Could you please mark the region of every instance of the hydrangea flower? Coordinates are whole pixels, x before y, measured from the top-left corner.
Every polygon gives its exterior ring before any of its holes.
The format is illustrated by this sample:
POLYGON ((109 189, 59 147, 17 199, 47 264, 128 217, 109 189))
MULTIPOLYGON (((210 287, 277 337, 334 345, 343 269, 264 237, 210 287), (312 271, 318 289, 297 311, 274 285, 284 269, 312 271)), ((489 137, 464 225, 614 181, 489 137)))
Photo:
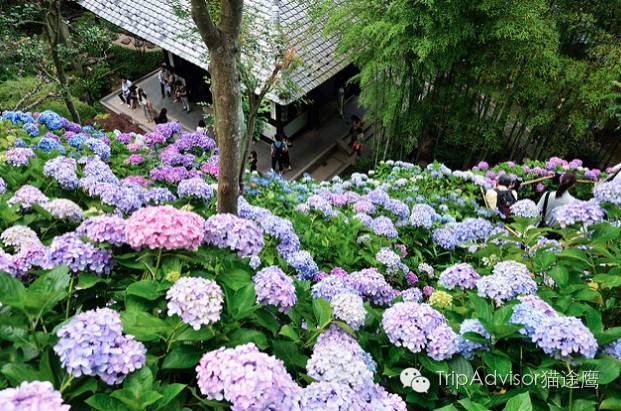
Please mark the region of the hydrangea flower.
POLYGON ((79 180, 76 173, 77 161, 74 159, 62 156, 59 156, 47 161, 44 166, 43 171, 44 175, 55 179, 63 189, 68 190, 76 189, 79 185, 79 180))
POLYGON ((421 273, 426 273, 429 278, 433 278, 434 276, 434 268, 430 265, 426 263, 420 263, 418 266, 418 271, 421 273))
POLYGON ((388 217, 380 216, 369 222, 368 226, 376 235, 383 236, 387 237, 389 239, 393 239, 398 237, 398 233, 392 221, 388 217))
POLYGON ((379 262, 387 267, 387 271, 392 274, 396 273, 399 271, 407 272, 408 268, 406 265, 401 262, 401 258, 398 254, 393 251, 388 247, 383 247, 377 252, 375 257, 379 262))
POLYGON ((511 212, 513 216, 527 218, 532 218, 540 216, 540 211, 536 204, 531 200, 527 199, 523 199, 516 202, 512 205, 510 207, 511 212))
POLYGON ((329 301, 336 295, 341 293, 356 292, 353 288, 349 286, 345 278, 340 277, 331 275, 323 278, 317 283, 312 286, 311 290, 311 294, 313 298, 322 298, 329 301))
POLYGON ((165 203, 172 203, 176 201, 176 197, 169 189, 165 188, 158 187, 154 188, 148 190, 145 194, 145 202, 149 204, 156 205, 161 205, 165 203))
POLYGON ((302 390, 300 397, 300 409, 307 411, 361 411, 369 409, 357 393, 345 384, 329 382, 314 382, 302 390))
POLYGON ((211 400, 226 400, 232 405, 231 409, 235 411, 252 410, 287 409, 295 409, 296 395, 301 389, 293 380, 286 370, 282 361, 259 351, 253 343, 249 343, 232 348, 221 348, 205 353, 196 369, 198 384, 201 393, 211 400))
POLYGON ((179 250, 177 249, 196 250, 204 240, 204 219, 193 212, 178 210, 171 206, 153 206, 143 208, 133 213, 126 223, 125 233, 128 244, 134 248, 146 247, 153 249, 179 250))
POLYGON ((241 256, 249 256, 258 255, 264 246, 263 233, 259 226, 253 221, 238 217, 232 214, 215 214, 207 219, 204 225, 204 240, 206 244, 215 246, 221 248, 228 248, 236 252, 241 256))
POLYGON ((200 177, 195 177, 187 179, 181 181, 178 186, 177 191, 179 198, 193 198, 201 200, 206 201, 213 197, 214 189, 208 184, 200 177))
POLYGON ((519 297, 521 303, 514 306, 510 323, 524 326, 518 331, 522 334, 532 338, 536 330, 544 321, 548 317, 554 317, 558 316, 554 309, 538 297, 533 295, 519 297))
POLYGON ((107 242, 108 243, 116 246, 120 246, 124 244, 126 240, 125 233, 125 220, 119 216, 113 215, 104 215, 100 216, 92 217, 84 221, 76 230, 78 234, 85 236, 90 240, 97 243, 107 242))
POLYGON ((291 253, 285 257, 288 264, 294 268, 298 274, 298 278, 302 280, 311 280, 319 270, 319 269, 311 254, 308 251, 302 250, 291 253))
POLYGON ((357 292, 362 297, 373 304, 380 305, 386 305, 391 303, 393 299, 397 297, 399 293, 391 285, 387 283, 383 275, 378 272, 375 268, 370 268, 355 272, 354 272, 349 275, 346 280, 346 284, 357 292))
POLYGON ((61 154, 65 154, 65 148, 54 138, 46 137, 42 137, 37 143, 35 147, 39 150, 43 151, 45 153, 50 153, 56 151, 61 154))
POLYGON ((4 194, 6 191, 6 187, 7 189, 6 183, 2 177, 0 177, 0 196, 4 194))
POLYGON ((444 291, 439 290, 435 290, 429 297, 429 303, 433 306, 441 309, 449 307, 452 304, 453 298, 451 295, 444 291))
POLYGON ((372 358, 362 349, 356 340, 337 326, 333 325, 318 337, 311 356, 307 363, 307 372, 309 376, 320 382, 325 382, 345 384, 355 391, 364 390, 373 384, 373 375, 376 365, 372 358))
POLYGON ((60 220, 66 220, 70 222, 76 223, 82 221, 84 216, 82 210, 77 204, 70 200, 66 199, 55 199, 51 201, 43 204, 42 203, 42 207, 54 217, 60 220))
POLYGON ((401 302, 395 304, 384 312, 382 320, 382 326, 390 342, 398 347, 404 347, 415 353, 420 352, 431 343, 432 351, 427 353, 433 358, 442 360, 449 358, 458 351, 458 336, 446 325, 446 319, 438 312, 428 305, 411 302, 401 302))
POLYGON ((271 266, 263 269, 256 273, 253 277, 253 281, 255 285, 256 295, 258 304, 271 304, 277 306, 280 312, 286 313, 296 302, 295 288, 292 279, 285 274, 278 266, 271 266))
POLYGON ((14 148, 6 151, 5 156, 6 154, 6 162, 11 165, 16 167, 21 166, 27 165, 29 163, 29 159, 36 157, 36 156, 32 149, 28 148, 14 148))
POLYGON ((91 244, 83 242, 77 233, 73 232, 69 232, 60 236, 55 237, 49 247, 50 257, 50 261, 55 265, 66 265, 74 272, 92 271, 98 274, 106 274, 110 272, 112 263, 112 252, 109 250, 101 250, 91 244))
POLYGON ((55 130, 60 129, 63 125, 63 120, 61 116, 54 112, 50 110, 46 110, 42 112, 37 116, 37 122, 46 126, 50 130, 55 130))
POLYGON ((218 284, 214 281, 196 277, 183 277, 178 279, 172 287, 167 291, 166 298, 168 301, 167 307, 169 316, 176 314, 180 316, 183 322, 190 325, 194 330, 199 330, 202 325, 207 325, 219 321, 222 308, 223 298, 223 293, 218 284))
POLYGON ((0 240, 7 246, 13 247, 17 252, 33 246, 43 246, 36 232, 27 226, 19 225, 15 225, 4 230, 0 236, 0 240))
POLYGON ((439 282, 445 289, 451 290, 458 286, 462 290, 473 288, 476 286, 476 283, 480 276, 469 263, 460 263, 449 267, 440 274, 439 282))
POLYGON ((502 305, 505 301, 513 299, 519 295, 528 294, 534 294, 537 289, 537 285, 530 276, 527 267, 520 263, 513 261, 504 261, 499 263, 494 267, 493 274, 480 278, 477 282, 478 295, 493 299, 497 305, 502 305))
POLYGON ((546 353, 558 359, 565 359, 573 355, 580 355, 587 358, 593 358, 598 350, 598 344, 590 330, 583 324, 581 320, 575 317, 560 317, 547 317, 534 331, 532 337, 533 342, 546 353))
POLYGON ((426 204, 416 204, 412 206, 410 218, 410 223, 415 227, 428 229, 432 227, 433 224, 439 217, 434 208, 426 204))
POLYGON ((330 302, 332 308, 333 314, 335 318, 343 321, 347 324, 354 330, 358 330, 365 322, 367 312, 364 306, 362 298, 358 294, 352 293, 340 293, 333 297, 330 302))
POLYGON ((604 353, 605 353, 616 358, 616 359, 621 360, 621 337, 613 342, 606 345, 603 349, 604 353))
POLYGON ((16 388, 7 388, 0 391, 0 408, 4 411, 69 411, 71 406, 64 404, 61 394, 55 390, 51 383, 47 381, 35 381, 30 382, 24 381, 16 388))
POLYGON ((575 201, 560 207, 556 208, 553 212, 555 220, 561 227, 565 227, 579 223, 588 226, 603 221, 605 216, 604 210, 595 202, 589 201, 575 201))
POLYGON ((467 339, 463 336, 467 333, 474 333, 488 340, 491 340, 491 335, 484 327, 478 319, 465 319, 460 326, 460 334, 459 351, 468 360, 472 359, 475 351, 489 351, 489 345, 467 339))
POLYGON ((617 206, 621 206, 621 184, 618 182, 613 181, 609 182, 603 182, 596 185, 593 189, 593 195, 596 200, 600 202, 613 204, 617 206))
POLYGON ((53 349, 59 357, 62 365, 68 373, 76 377, 84 375, 99 377, 109 385, 121 383, 127 375, 144 366, 146 359, 146 349, 143 344, 135 340, 133 336, 124 335, 120 316, 117 312, 107 308, 99 308, 95 310, 86 311, 73 317, 68 323, 61 327, 57 333, 59 340, 53 349))

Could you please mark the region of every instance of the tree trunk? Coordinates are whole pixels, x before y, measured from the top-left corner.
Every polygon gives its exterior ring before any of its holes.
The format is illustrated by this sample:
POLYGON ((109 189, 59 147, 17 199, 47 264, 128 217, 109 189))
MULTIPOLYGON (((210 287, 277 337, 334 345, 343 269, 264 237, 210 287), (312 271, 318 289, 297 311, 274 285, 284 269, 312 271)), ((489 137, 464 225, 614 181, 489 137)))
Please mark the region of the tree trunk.
POLYGON ((237 214, 237 199, 239 191, 239 172, 242 160, 240 150, 244 141, 244 118, 239 77, 237 69, 237 57, 238 52, 235 41, 226 41, 223 46, 211 53, 210 70, 214 95, 214 105, 216 110, 215 127, 218 144, 219 156, 219 178, 217 202, 217 209, 219 213, 228 213, 237 214))
POLYGON ((69 91, 67 79, 62 60, 58 51, 58 47, 63 39, 62 34, 62 16, 60 13, 60 1, 56 0, 51 3, 45 19, 45 26, 47 33, 47 38, 49 43, 51 56, 56 70, 58 83, 62 97, 73 121, 77 123, 81 122, 78 112, 75 106, 71 95, 69 91))

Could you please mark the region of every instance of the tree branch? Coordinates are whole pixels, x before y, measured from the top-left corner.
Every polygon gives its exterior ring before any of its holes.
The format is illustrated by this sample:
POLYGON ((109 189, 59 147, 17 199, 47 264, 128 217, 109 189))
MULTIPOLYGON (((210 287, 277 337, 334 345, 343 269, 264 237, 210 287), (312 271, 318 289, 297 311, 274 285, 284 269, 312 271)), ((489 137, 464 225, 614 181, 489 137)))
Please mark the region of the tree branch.
POLYGON ((16 104, 13 110, 16 111, 21 109, 22 105, 23 104, 40 90, 43 84, 42 82, 37 82, 35 86, 35 87, 24 95, 16 104))
POLYGON ((222 0, 220 11, 220 30, 224 33, 232 38, 237 39, 241 31, 242 24, 243 4, 243 0, 222 0))
POLYGON ((52 98, 59 97, 60 95, 61 94, 55 92, 51 92, 47 94, 34 101, 26 106, 22 107, 22 111, 30 111, 30 110, 46 100, 52 98))
POLYGON ((221 34, 219 29, 215 26, 212 18, 210 14, 208 6, 205 0, 191 0, 191 12, 192 18, 196 25, 203 41, 207 45, 208 49, 211 49, 219 46, 221 34))

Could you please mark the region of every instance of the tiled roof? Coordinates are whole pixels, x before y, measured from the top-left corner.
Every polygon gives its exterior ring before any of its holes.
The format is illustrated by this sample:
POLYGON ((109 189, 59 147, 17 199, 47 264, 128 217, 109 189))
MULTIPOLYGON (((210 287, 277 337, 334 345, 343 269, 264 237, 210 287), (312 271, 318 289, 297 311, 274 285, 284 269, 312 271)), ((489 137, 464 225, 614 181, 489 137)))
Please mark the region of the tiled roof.
MULTIPOLYGON (((289 104, 320 85, 346 66, 346 57, 333 55, 337 44, 335 39, 321 35, 321 29, 312 24, 308 16, 309 2, 298 0, 246 0, 244 12, 252 16, 253 32, 262 48, 273 48, 273 43, 265 32, 266 27, 272 27, 274 32, 278 32, 277 26, 295 48, 302 63, 291 75, 291 80, 296 86, 292 96, 281 98, 274 91, 266 96, 272 101, 282 104, 289 104)), ((173 0, 75 0, 79 4, 104 19, 204 69, 208 68, 208 56, 206 47, 197 33, 192 31, 194 25, 190 17, 179 17, 173 6, 173 0)), ((268 65, 260 69, 259 78, 266 78, 271 69, 268 65)), ((186 6, 188 0, 181 0, 186 6)))

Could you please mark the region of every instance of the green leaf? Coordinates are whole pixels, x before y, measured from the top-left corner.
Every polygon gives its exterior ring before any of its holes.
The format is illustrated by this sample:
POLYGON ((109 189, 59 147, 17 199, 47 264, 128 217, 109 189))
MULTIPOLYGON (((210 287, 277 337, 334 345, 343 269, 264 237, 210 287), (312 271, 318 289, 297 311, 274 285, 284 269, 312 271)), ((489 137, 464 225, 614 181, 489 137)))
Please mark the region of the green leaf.
POLYGON ((0 272, 0 303, 19 309, 23 308, 23 301, 25 300, 26 290, 21 282, 4 272, 0 272))
POLYGON ((508 400, 506 405, 503 411, 532 411, 533 409, 529 394, 528 392, 524 392, 526 393, 519 394, 512 398, 508 400))
POLYGON ((617 379, 620 374, 620 369, 618 362, 605 359, 586 359, 582 361, 583 366, 581 367, 579 375, 583 377, 589 374, 586 374, 588 371, 594 381, 599 385, 606 385, 617 379))
POLYGON ((218 276, 217 279, 220 283, 233 290, 233 291, 237 291, 247 286, 252 284, 251 273, 247 271, 240 269, 236 269, 218 276))
POLYGON ((151 390, 153 386, 154 378, 153 374, 149 368, 144 366, 128 376, 123 385, 124 387, 133 392, 139 393, 138 392, 147 390, 151 390))
POLYGON ((69 389, 63 393, 63 396, 70 400, 74 398, 78 397, 87 392, 94 393, 96 392, 98 387, 97 380, 93 378, 89 378, 84 380, 77 383, 72 384, 69 389))
POLYGON ((459 401, 458 400, 459 404, 463 406, 465 410, 470 411, 488 411, 488 408, 469 399, 466 398, 459 401))
POLYGON ((235 346, 251 342, 255 343, 256 346, 262 350, 266 349, 269 346, 267 337, 262 333, 256 330, 243 328, 238 328, 228 335, 229 339, 228 346, 235 346))
POLYGON ((591 279, 595 282, 602 284, 602 287, 607 288, 613 288, 621 286, 621 276, 616 275, 604 274, 598 274, 591 279))
POLYGON ((474 293, 470 293, 469 298, 472 302, 474 311, 482 323, 488 331, 491 327, 493 320, 493 310, 489 302, 474 293))
POLYGON ((131 391, 127 389, 122 389, 112 392, 111 397, 119 400, 131 410, 138 411, 146 410, 149 405, 153 404, 162 398, 162 395, 156 391, 151 390, 135 391, 131 391))
POLYGON ((2 374, 10 381, 12 385, 16 386, 20 384, 21 382, 26 381, 42 380, 45 378, 42 378, 39 371, 32 366, 28 364, 18 363, 8 363, 3 365, 1 369, 2 374))
POLYGON ((85 402, 94 409, 98 411, 130 411, 121 401, 104 394, 96 394, 88 398, 85 402))
POLYGON ((153 411, 159 411, 165 407, 181 393, 186 386, 185 384, 181 384, 175 383, 177 384, 169 384, 164 386, 159 391, 162 397, 153 407, 153 411))
POLYGON ((33 282, 26 292, 26 299, 24 303, 25 308, 34 316, 42 315, 54 307, 59 302, 67 296, 71 277, 70 278, 68 267, 64 266, 58 266, 33 282))
POLYGON ((163 295, 163 291, 160 286, 158 282, 151 280, 143 280, 132 283, 128 286, 126 290, 126 295, 133 295, 152 301, 156 300, 163 295))
POLYGON ((299 336, 297 332, 288 324, 284 325, 283 325, 279 333, 279 335, 281 335, 285 336, 289 338, 295 342, 299 342, 299 336))
POLYGON ((569 274, 566 268, 560 265, 558 265, 548 272, 550 276, 560 287, 567 287, 569 280, 569 274))
POLYGON ((485 352, 481 355, 484 361, 491 371, 496 373, 500 375, 508 375, 512 370, 512 364, 510 359, 503 354, 489 352, 485 352))
POLYGON ((305 368, 308 358, 300 353, 298 346, 294 342, 282 340, 274 340, 272 343, 273 351, 276 356, 285 362, 285 365, 298 367, 301 368, 305 368))
POLYGON ((620 410, 621 408, 621 398, 616 398, 612 397, 614 398, 608 398, 601 402, 599 408, 601 410, 620 410))
POLYGON ((433 411, 460 411, 453 405, 448 405, 441 408, 437 408, 433 411))
POLYGON ((440 374, 444 376, 447 376, 449 372, 449 364, 445 361, 436 361, 424 355, 419 355, 419 360, 422 366, 426 369, 437 374, 440 374))
POLYGON ((207 341, 211 339, 215 336, 215 333, 211 327, 203 326, 198 330, 195 330, 188 326, 183 330, 173 337, 173 342, 190 341, 207 341))
POLYGON ((121 318, 123 325, 124 332, 134 336, 141 341, 154 341, 166 336, 169 330, 169 327, 166 322, 143 311, 126 311, 121 313, 121 318))
POLYGON ((230 310, 233 317, 238 320, 242 319, 256 310, 260 308, 260 306, 256 304, 256 296, 254 287, 252 284, 245 286, 231 294, 228 302, 230 305, 230 310))
POLYGON ((454 371, 456 375, 463 375, 467 376, 469 381, 474 374, 474 371, 471 363, 462 356, 458 355, 453 357, 449 362, 450 371, 454 371))
POLYGON ((195 367, 198 363, 202 355, 202 351, 195 347, 190 345, 185 345, 174 349, 166 356, 162 365, 162 369, 186 369, 195 367))
POLYGON ((79 276, 77 289, 88 289, 94 286, 99 283, 103 283, 110 284, 111 279, 107 278, 103 278, 89 273, 81 273, 79 276))
POLYGON ((322 298, 318 298, 313 300, 313 311, 319 327, 325 327, 331 322, 332 318, 332 309, 330 303, 322 298))

